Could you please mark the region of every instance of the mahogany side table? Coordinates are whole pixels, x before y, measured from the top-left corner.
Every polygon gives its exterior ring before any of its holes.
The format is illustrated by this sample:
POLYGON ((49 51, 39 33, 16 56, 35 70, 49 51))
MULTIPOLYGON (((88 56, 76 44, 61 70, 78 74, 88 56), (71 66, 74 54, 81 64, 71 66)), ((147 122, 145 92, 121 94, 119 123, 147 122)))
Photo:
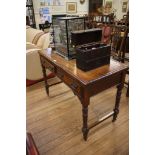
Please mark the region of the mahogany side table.
POLYGON ((55 53, 49 48, 49 49, 44 50, 39 52, 42 68, 45 81, 45 86, 47 95, 49 95, 49 87, 53 85, 49 85, 47 81, 46 70, 47 69, 55 73, 56 76, 60 78, 63 82, 71 88, 74 94, 78 97, 81 102, 82 106, 83 125, 82 129, 83 135, 84 140, 87 140, 87 136, 90 129, 110 117, 113 117, 112 121, 114 122, 116 119, 119 112, 119 105, 121 96, 121 92, 124 85, 125 77, 126 72, 128 68, 127 66, 121 63, 111 59, 110 64, 102 66, 98 68, 85 72, 81 70, 76 67, 76 61, 75 59, 71 60, 67 60, 55 53), (90 97, 95 95, 115 85, 117 86, 117 89, 115 105, 113 110, 108 114, 102 118, 97 122, 96 122, 88 127, 88 106, 90 102, 90 97))

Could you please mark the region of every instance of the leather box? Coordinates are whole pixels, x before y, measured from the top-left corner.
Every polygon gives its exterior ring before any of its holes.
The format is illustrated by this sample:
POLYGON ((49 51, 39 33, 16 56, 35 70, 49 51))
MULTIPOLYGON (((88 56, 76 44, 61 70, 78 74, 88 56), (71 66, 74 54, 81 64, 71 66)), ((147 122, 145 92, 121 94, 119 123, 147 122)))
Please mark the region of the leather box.
POLYGON ((88 71, 95 68, 99 67, 103 65, 109 64, 110 63, 111 47, 110 45, 106 45, 100 42, 95 42, 93 43, 87 44, 79 46, 76 49, 76 64, 78 68, 84 71, 88 71))

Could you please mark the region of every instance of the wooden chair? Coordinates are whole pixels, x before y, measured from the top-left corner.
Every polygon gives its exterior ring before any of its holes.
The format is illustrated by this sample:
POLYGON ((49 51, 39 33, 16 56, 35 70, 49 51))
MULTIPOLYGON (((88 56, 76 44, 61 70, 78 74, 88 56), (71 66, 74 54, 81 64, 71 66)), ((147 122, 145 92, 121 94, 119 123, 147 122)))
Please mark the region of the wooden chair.
POLYGON ((127 29, 127 27, 125 26, 115 25, 112 27, 111 40, 112 54, 113 58, 119 60, 117 61, 121 61, 122 52, 123 52, 125 45, 125 37, 127 36, 125 36, 127 29))
MULTIPOLYGON (((127 58, 125 57, 127 56, 125 56, 128 51, 129 54, 129 37, 128 32, 129 34, 129 30, 128 26, 127 26, 118 25, 113 27, 112 38, 111 42, 112 50, 112 57, 116 60, 121 61, 119 62, 125 63, 126 60, 129 61, 129 57, 127 58)), ((127 85, 127 91, 126 96, 129 97, 129 82, 130 81, 124 83, 127 85)), ((129 74, 129 69, 127 72, 128 76, 129 74)))

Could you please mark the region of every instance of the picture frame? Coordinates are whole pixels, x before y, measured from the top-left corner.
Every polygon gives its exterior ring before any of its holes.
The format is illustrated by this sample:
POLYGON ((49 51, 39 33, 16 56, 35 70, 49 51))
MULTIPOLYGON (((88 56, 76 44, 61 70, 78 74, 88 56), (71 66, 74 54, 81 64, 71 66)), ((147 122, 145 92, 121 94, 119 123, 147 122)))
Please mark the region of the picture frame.
POLYGON ((128 2, 129 1, 125 0, 123 1, 122 2, 122 13, 126 13, 128 9, 128 2))
POLYGON ((66 12, 69 13, 77 13, 77 3, 75 2, 66 2, 66 12))
POLYGON ((113 1, 111 0, 106 0, 105 2, 105 6, 110 8, 111 10, 113 6, 113 1))

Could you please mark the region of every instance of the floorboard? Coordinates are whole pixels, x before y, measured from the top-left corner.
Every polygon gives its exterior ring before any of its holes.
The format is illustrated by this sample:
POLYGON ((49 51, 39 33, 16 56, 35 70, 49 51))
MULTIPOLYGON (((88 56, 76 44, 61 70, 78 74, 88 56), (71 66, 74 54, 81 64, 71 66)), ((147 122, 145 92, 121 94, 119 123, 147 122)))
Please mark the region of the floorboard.
MULTIPOLYGON (((129 120, 129 114, 128 99, 126 96, 126 88, 123 89, 120 107, 120 112, 116 122, 112 124, 111 117, 94 128, 89 131, 87 143, 83 139, 81 130, 82 124, 82 116, 81 105, 78 99, 72 92, 69 87, 62 83, 54 86, 50 88, 50 96, 48 97, 45 92, 44 86, 44 82, 41 82, 27 88, 27 131, 31 132, 38 148, 40 155, 101 155, 129 155, 129 140, 128 136, 129 120)), ((109 112, 113 110, 116 92, 116 86, 102 92, 95 96, 91 98, 89 108, 89 125, 109 112)), ((59 80, 55 77, 48 82, 53 83, 59 80)))

